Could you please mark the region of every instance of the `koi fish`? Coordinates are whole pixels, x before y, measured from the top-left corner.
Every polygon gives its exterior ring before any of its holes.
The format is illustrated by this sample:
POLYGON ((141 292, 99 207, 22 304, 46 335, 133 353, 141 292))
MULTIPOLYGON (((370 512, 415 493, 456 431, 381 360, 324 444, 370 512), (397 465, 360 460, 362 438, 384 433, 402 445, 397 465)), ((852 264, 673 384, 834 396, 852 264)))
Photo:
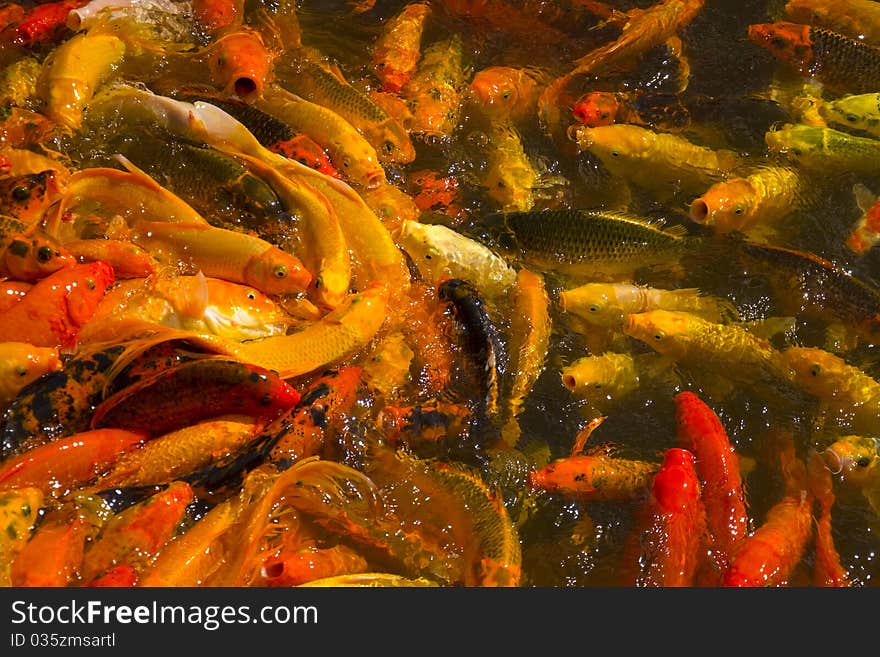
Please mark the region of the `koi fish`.
POLYGON ((213 80, 226 94, 233 95, 247 103, 251 103, 262 94, 271 75, 275 54, 267 48, 260 34, 256 30, 243 28, 225 33, 211 43, 207 50, 208 65, 213 80))
POLYGON ((853 130, 860 130, 876 137, 880 136, 880 93, 868 93, 866 94, 851 94, 827 101, 817 101, 815 110, 823 120, 829 123, 853 130))
POLYGON ((191 276, 157 277, 150 279, 136 279, 118 282, 102 299, 93 316, 80 330, 81 342, 92 342, 112 338, 115 324, 140 320, 145 324, 159 324, 183 330, 215 335, 234 340, 254 339, 282 333, 289 324, 290 319, 277 303, 255 288, 224 280, 197 275, 191 276))
POLYGON ((669 267, 702 239, 687 236, 684 228, 679 226, 664 230, 635 216, 613 212, 585 209, 563 209, 526 212, 494 213, 485 217, 485 223, 488 233, 503 252, 511 254, 536 267, 549 269, 580 277, 589 277, 595 280, 614 280, 632 276, 635 270, 644 267, 669 267))
POLYGON ((857 203, 862 212, 861 216, 852 227, 845 241, 845 246, 856 255, 863 256, 880 240, 880 201, 862 184, 856 183, 853 188, 857 203))
POLYGON ((0 490, 10 490, 27 486, 39 488, 45 496, 63 496, 94 479, 105 471, 125 452, 135 448, 147 439, 147 432, 115 429, 99 429, 91 431, 80 432, 68 437, 58 439, 27 451, 20 455, 4 461, 0 469, 0 490))
POLYGON ((756 44, 768 50, 776 57, 803 75, 814 79, 837 93, 867 93, 876 91, 880 84, 880 49, 839 33, 809 24, 801 24, 784 21, 754 24, 748 26, 748 38, 756 44))
POLYGON ((832 508, 835 502, 835 498, 831 473, 822 455, 815 451, 811 451, 807 463, 810 490, 820 504, 820 516, 816 518, 815 543, 816 560, 813 579, 814 585, 828 587, 843 587, 850 586, 848 571, 840 563, 840 556, 835 546, 832 531, 832 508))
POLYGON ((46 373, 60 370, 62 365, 57 348, 53 347, 37 347, 27 342, 1 342, 0 347, 0 409, 5 409, 25 386, 46 373))
POLYGON ((199 420, 221 415, 240 414, 271 420, 298 403, 301 394, 273 372, 257 366, 222 358, 203 358, 175 366, 156 376, 138 382, 103 400, 95 409, 90 422, 91 428, 113 427, 135 431, 149 431, 153 436, 163 434, 199 420))
POLYGON ((747 234, 754 231, 760 232, 797 211, 808 197, 807 181, 797 169, 789 167, 763 167, 745 177, 731 178, 713 185, 699 197, 692 201, 689 207, 689 216, 694 222, 708 226, 720 233, 738 231, 747 234))
POLYGON ((866 137, 860 137, 828 127, 786 124, 777 129, 768 131, 765 135, 765 141, 770 152, 784 157, 802 167, 822 173, 831 170, 850 171, 864 175, 873 175, 876 171, 876 159, 880 154, 880 141, 866 137))
POLYGON ((597 455, 575 455, 556 460, 541 468, 530 472, 529 483, 532 487, 583 501, 627 501, 636 499, 647 492, 655 475, 661 466, 654 462, 620 458, 601 454, 597 455))
POLYGON ((533 191, 538 181, 538 173, 524 149, 520 135, 512 125, 504 123, 494 124, 489 132, 488 150, 486 170, 481 182, 489 197, 505 212, 529 212, 535 203, 533 191))
POLYGON ((643 342, 662 354, 691 369, 711 371, 735 381, 751 384, 787 381, 789 376, 788 367, 780 352, 767 341, 741 326, 713 323, 685 311, 652 310, 646 312, 627 315, 623 329, 623 333, 643 342))
POLYGON ((701 485, 701 493, 706 512, 708 529, 713 537, 713 549, 717 547, 721 566, 725 567, 728 557, 749 532, 749 520, 737 455, 717 414, 695 394, 685 390, 674 397, 679 445, 694 454, 701 485))
POLYGON ((381 82, 383 91, 394 93, 399 93, 415 72, 421 55, 420 49, 422 36, 426 22, 432 11, 431 4, 424 2, 413 2, 405 5, 401 11, 386 21, 372 49, 372 70, 381 82))
POLYGON ((863 40, 870 44, 877 45, 880 41, 880 8, 866 0, 788 0, 783 8, 783 15, 790 21, 801 24, 806 24, 839 32, 854 39, 863 40))
POLYGON ((715 323, 727 323, 738 319, 738 312, 728 300, 703 294, 698 288, 666 289, 623 283, 588 283, 579 287, 561 290, 559 294, 559 305, 564 311, 575 315, 592 325, 615 329, 622 328, 626 314, 646 312, 653 309, 676 310, 690 312, 715 323))
MULTIPOLYGON (((640 546, 638 562, 634 585, 638 587, 672 587, 693 586, 696 571, 701 564, 701 553, 707 540, 707 523, 699 478, 695 470, 694 455, 686 449, 670 448, 664 454, 663 461, 652 480, 650 495, 641 512, 638 540, 640 546)), ((635 551, 632 546, 624 549, 627 555, 635 551)))
POLYGON ((0 342, 26 342, 41 347, 58 347, 62 349, 72 348, 76 344, 79 330, 93 315, 106 290, 115 280, 112 266, 103 262, 76 264, 61 269, 36 283, 23 299, 6 312, 0 330, 0 342))
POLYGON ((460 278, 471 281, 488 297, 494 298, 507 292, 516 283, 516 272, 498 255, 485 245, 441 224, 426 224, 415 221, 405 220, 397 240, 413 260, 425 279, 437 285, 444 277, 460 278))
POLYGON ((715 150, 692 142, 679 135, 661 132, 631 124, 613 124, 592 128, 574 125, 569 132, 570 138, 577 143, 579 150, 588 151, 597 157, 609 171, 659 195, 666 196, 689 192, 699 193, 731 173, 742 163, 739 155, 732 151, 724 149, 715 150))
POLYGON ((66 30, 66 20, 69 12, 85 4, 89 0, 62 0, 58 2, 45 3, 32 8, 19 19, 6 27, 0 35, 1 40, 28 47, 56 41, 66 30))
POLYGON ((862 435, 843 435, 821 452, 821 456, 827 468, 833 473, 839 476, 844 483, 859 490, 875 514, 880 516, 880 470, 880 449, 876 438, 862 435))
POLYGON ((468 87, 469 97, 486 117, 494 122, 502 122, 518 123, 534 115, 540 93, 548 80, 547 73, 539 69, 527 67, 519 68, 504 66, 490 66, 475 73, 468 87))
POLYGON ((153 221, 141 221, 135 225, 131 237, 132 241, 143 247, 159 261, 178 266, 190 264, 210 277, 221 278, 231 282, 252 286, 266 294, 285 294, 305 291, 311 282, 312 276, 297 257, 260 238, 239 232, 201 224, 181 224, 153 221))
POLYGON ((722 578, 722 586, 733 587, 772 587, 785 585, 792 572, 800 561, 812 532, 812 515, 813 497, 806 488, 806 471, 803 463, 795 457, 793 444, 789 435, 787 439, 789 444, 781 449, 779 456, 787 488, 782 499, 769 509, 761 525, 738 543, 730 557, 730 564, 722 578))
POLYGON ((461 38, 458 35, 429 44, 424 50, 417 69, 409 80, 401 89, 401 93, 408 101, 414 120, 410 128, 411 134, 422 135, 432 139, 449 140, 457 127, 462 105, 462 93, 467 84, 463 58, 463 44, 461 38))
POLYGON ((550 343, 551 323, 549 307, 549 298, 542 275, 524 268, 519 270, 515 287, 512 291, 513 308, 511 318, 512 338, 510 342, 511 360, 510 369, 513 373, 513 378, 507 398, 506 419, 502 432, 502 438, 507 445, 514 447, 520 434, 517 418, 521 411, 525 400, 544 369, 550 343))

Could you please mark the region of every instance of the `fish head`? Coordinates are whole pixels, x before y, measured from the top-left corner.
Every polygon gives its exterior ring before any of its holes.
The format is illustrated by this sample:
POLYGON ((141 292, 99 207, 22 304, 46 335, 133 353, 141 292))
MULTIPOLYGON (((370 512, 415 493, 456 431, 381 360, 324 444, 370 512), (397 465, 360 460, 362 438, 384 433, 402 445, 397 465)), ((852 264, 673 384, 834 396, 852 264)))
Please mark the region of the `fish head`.
POLYGON ((814 151, 821 148, 825 128, 803 125, 785 125, 776 129, 772 129, 765 133, 765 141, 771 153, 783 154, 794 160, 802 159, 814 151))
POLYGON ((604 165, 612 171, 616 171, 623 167, 637 162, 647 154, 653 142, 654 132, 634 125, 626 124, 613 124, 591 128, 584 126, 576 126, 568 135, 575 140, 581 150, 587 150, 600 159, 604 165))
POLYGON ((578 122, 589 127, 595 127, 613 124, 620 109, 620 105, 615 94, 611 92, 592 92, 583 96, 576 101, 572 109, 573 116, 578 122))
POLYGON ((590 283, 568 290, 564 290, 559 293, 559 299, 562 309, 567 312, 573 312, 591 324, 612 328, 621 326, 624 320, 624 312, 620 305, 616 303, 616 296, 613 289, 610 285, 602 283, 590 283))
POLYGON ((652 486, 652 494, 660 509, 667 513, 673 513, 685 510, 699 499, 700 493, 699 481, 694 468, 694 456, 690 451, 680 448, 670 448, 665 452, 663 463, 654 478, 652 486))
POLYGON ((561 370, 562 383, 572 393, 583 397, 592 402, 607 400, 625 394, 638 388, 638 377, 635 371, 632 357, 627 354, 610 353, 580 358, 561 370))
POLYGON ((243 272, 243 282, 266 294, 286 294, 306 291, 311 282, 312 276, 302 265, 299 260, 276 247, 271 247, 249 261, 243 272))
POLYGON ((277 332, 277 325, 284 322, 286 314, 277 303, 264 293, 253 287, 215 278, 204 278, 207 289, 207 302, 198 318, 206 322, 214 334, 240 340, 267 336, 277 332))
POLYGON ((849 95, 828 103, 820 104, 819 113, 827 122, 844 126, 848 128, 872 132, 880 125, 880 94, 874 93, 865 94, 849 95))
POLYGON ((780 60, 796 66, 805 71, 812 59, 812 42, 810 36, 810 25, 781 21, 748 25, 748 37, 750 41, 766 49, 780 60))
POLYGON ((746 178, 737 178, 715 184, 701 196, 692 201, 689 208, 689 217, 696 223, 711 226, 722 232, 742 229, 744 224, 753 217, 757 203, 757 193, 753 185, 746 178))
POLYGON ((82 326, 92 318, 107 289, 115 282, 115 276, 113 268, 109 263, 101 261, 71 266, 57 272, 53 277, 64 274, 63 278, 58 278, 59 284, 63 284, 67 287, 66 304, 67 314, 73 324, 78 327, 82 326))
POLYGON ((840 474, 844 480, 857 485, 864 483, 876 471, 880 456, 878 452, 878 439, 871 437, 851 435, 841 437, 823 451, 822 456, 828 468, 835 474, 840 474))
POLYGON ((52 170, 47 170, 36 173, 32 173, 14 176, 0 180, 0 212, 10 215, 28 224, 33 223, 40 216, 44 209, 59 197, 62 193, 62 187, 59 181, 57 172, 52 170))
POLYGON ((28 234, 16 236, 9 242, 3 255, 3 264, 13 279, 24 281, 34 281, 45 277, 65 267, 75 264, 76 260, 60 243, 49 235, 40 231, 33 231, 28 234))
POLYGON ((686 351, 693 327, 692 316, 685 312, 661 310, 652 310, 646 312, 629 314, 625 316, 623 332, 628 335, 647 344, 660 353, 669 355, 674 358, 682 356, 686 351))
POLYGON ((819 348, 791 346, 783 351, 783 359, 791 370, 794 381, 804 388, 807 392, 815 396, 825 398, 834 396, 838 377, 843 375, 847 364, 838 356, 819 348))
POLYGON ((526 212, 532 209, 534 202, 533 186, 535 181, 533 173, 529 168, 511 166, 507 167, 499 165, 490 168, 483 182, 488 194, 500 207, 504 212, 526 212))
POLYGON ((512 107, 516 106, 519 96, 519 89, 517 83, 519 76, 517 69, 500 66, 495 66, 481 70, 475 74, 469 86, 468 93, 471 100, 478 105, 489 115, 495 117, 508 116, 512 107))

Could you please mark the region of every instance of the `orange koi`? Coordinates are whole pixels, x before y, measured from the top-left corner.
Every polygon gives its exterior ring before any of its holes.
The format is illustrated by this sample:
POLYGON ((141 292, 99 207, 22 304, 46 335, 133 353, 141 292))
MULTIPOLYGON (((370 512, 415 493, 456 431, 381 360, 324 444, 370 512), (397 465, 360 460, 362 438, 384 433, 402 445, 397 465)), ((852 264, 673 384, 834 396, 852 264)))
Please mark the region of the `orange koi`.
POLYGON ((603 454, 588 455, 582 454, 558 459, 540 469, 532 471, 529 476, 529 482, 532 487, 583 501, 626 501, 639 497, 648 489, 654 476, 658 472, 659 464, 646 461, 618 458, 603 454))
POLYGON ((0 238, 0 275, 7 276, 19 281, 32 282, 42 279, 76 262, 74 256, 51 236, 38 229, 31 229, 25 232, 13 235, 7 239, 0 238))
POLYGON ((378 414, 377 423, 382 429, 384 438, 392 445, 402 444, 414 450, 424 447, 430 449, 446 445, 447 441, 466 435, 473 418, 473 411, 465 404, 441 402, 430 402, 412 406, 386 406, 378 414))
POLYGON ((620 94, 612 92, 589 92, 576 100, 572 108, 572 115, 579 122, 589 127, 608 125, 617 122, 628 122, 623 113, 624 107, 620 99, 620 94))
POLYGON ((368 572, 368 563, 365 558, 353 550, 341 544, 330 548, 303 547, 299 546, 291 550, 282 548, 279 553, 266 558, 261 569, 261 575, 254 584, 260 586, 296 586, 320 578, 346 574, 368 572))
POLYGON ((641 587, 657 586, 662 587, 692 586, 697 568, 700 564, 700 553, 706 537, 706 518, 701 499, 699 479, 694 467, 694 455, 686 449, 670 448, 665 453, 663 462, 653 480, 650 497, 642 512, 641 530, 635 538, 641 546, 635 585, 641 587))
POLYGON ((261 96, 270 77, 274 60, 276 55, 268 49, 259 33, 250 29, 242 29, 222 36, 209 47, 208 65, 214 82, 228 94, 233 94, 243 101, 249 104, 261 96))
POLYGON ((133 449, 147 439, 147 433, 139 430, 128 431, 112 428, 82 432, 41 445, 15 457, 6 460, 0 467, 0 490, 8 490, 28 486, 40 488, 46 495, 63 495, 100 475, 126 451, 133 449))
POLYGON ((76 264, 62 269, 37 282, 23 299, 6 312, 0 328, 0 342, 14 341, 31 343, 37 346, 49 347, 72 348, 76 343, 79 330, 92 316, 106 290, 115 280, 112 267, 104 261, 84 264, 76 264))
POLYGON ((306 134, 300 134, 288 140, 277 142, 269 146, 268 149, 290 159, 295 160, 318 171, 334 178, 341 179, 341 176, 334 166, 325 150, 306 134))
MULTIPOLYGON (((567 87, 571 80, 578 75, 607 73, 610 69, 629 67, 638 62, 643 55, 652 49, 666 43, 677 53, 680 49, 680 41, 676 34, 690 23, 703 7, 705 0, 663 0, 645 9, 634 8, 622 15, 620 22, 624 24, 621 35, 614 41, 589 52, 574 62, 575 67, 571 72, 556 79, 545 88, 539 99, 539 117, 546 130, 554 131, 560 126, 561 120, 559 109, 567 87)), ((686 74, 682 74, 683 83, 682 88, 686 83, 686 74)))
POLYGON ((209 33, 215 33, 236 28, 242 24, 244 11, 244 0, 193 0, 193 7, 194 18, 201 29, 209 33))
POLYGON ((139 563, 143 566, 172 538, 195 494, 188 483, 176 480, 163 491, 152 496, 143 502, 128 508, 109 519, 97 537, 89 544, 84 553, 81 569, 81 576, 87 582, 108 572, 120 564, 130 564, 137 572, 139 563))
POLYGON ((545 72, 536 69, 501 66, 493 66, 477 71, 469 85, 470 98, 477 103, 484 114, 493 121, 521 121, 533 115, 536 109, 539 95, 547 81, 545 72))
POLYGON ((880 198, 875 198, 868 189, 859 183, 855 183, 854 190, 858 204, 863 213, 851 230, 845 242, 846 247, 855 254, 861 256, 871 249, 880 239, 880 198))
POLYGON ((747 535, 749 518, 746 512, 744 494, 737 455, 717 414, 694 393, 685 390, 674 397, 679 445, 695 454, 701 485, 702 497, 706 511, 708 524, 721 558, 724 563, 740 541, 747 535))
POLYGON ((788 578, 800 561, 812 532, 812 514, 813 496, 806 488, 806 472, 803 462, 797 459, 794 452, 794 445, 790 435, 783 434, 779 437, 786 442, 779 451, 786 488, 785 496, 768 510, 763 524, 741 541, 731 555, 729 567, 722 576, 722 586, 740 587, 781 586, 788 583, 788 578))
POLYGON ((431 12, 431 5, 426 2, 408 3, 399 13, 388 20, 383 27, 383 31, 375 42, 372 55, 372 66, 374 72, 381 82, 383 91, 394 93, 399 93, 416 69, 420 56, 420 45, 425 23, 431 12))
POLYGON ((45 517, 30 539, 12 561, 10 574, 13 587, 61 587, 66 586, 77 578, 84 550, 88 525, 81 516, 71 517, 67 510, 60 510, 45 517))
POLYGON ((111 239, 85 239, 65 241, 62 247, 81 262, 103 261, 111 265, 116 279, 144 278, 155 273, 158 268, 158 262, 146 251, 130 241, 111 239))
POLYGON ((44 170, 33 173, 25 173, 0 180, 0 213, 11 216, 29 226, 35 224, 42 216, 44 212, 62 193, 61 174, 58 170, 44 170))
POLYGON ((0 282, 0 312, 5 312, 15 304, 23 299, 33 286, 31 283, 17 281, 5 280, 0 282))

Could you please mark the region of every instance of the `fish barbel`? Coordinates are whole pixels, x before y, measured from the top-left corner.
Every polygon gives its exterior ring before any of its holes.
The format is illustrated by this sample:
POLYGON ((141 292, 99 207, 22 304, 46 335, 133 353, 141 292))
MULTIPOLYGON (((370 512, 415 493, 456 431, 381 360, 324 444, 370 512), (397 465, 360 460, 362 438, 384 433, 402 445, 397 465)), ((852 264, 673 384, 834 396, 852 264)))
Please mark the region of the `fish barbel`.
POLYGON ((701 238, 687 236, 684 227, 676 227, 664 230, 629 215, 599 210, 581 209, 562 209, 526 212, 495 213, 485 218, 487 229, 500 246, 536 267, 560 271, 579 276, 590 276, 600 280, 626 277, 641 267, 672 265, 684 254, 700 242, 701 238))

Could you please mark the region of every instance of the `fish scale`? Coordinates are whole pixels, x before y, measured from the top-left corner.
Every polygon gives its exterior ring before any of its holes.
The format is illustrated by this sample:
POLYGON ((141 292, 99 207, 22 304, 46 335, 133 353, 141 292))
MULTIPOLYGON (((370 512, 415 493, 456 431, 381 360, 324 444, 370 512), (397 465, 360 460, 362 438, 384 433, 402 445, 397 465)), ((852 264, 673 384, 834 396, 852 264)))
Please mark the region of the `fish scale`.
POLYGON ((701 238, 683 235, 684 229, 677 228, 665 231, 650 224, 622 214, 593 210, 570 210, 565 209, 534 212, 514 212, 491 215, 486 218, 490 233, 494 233, 504 247, 518 252, 519 256, 537 266, 579 274, 590 274, 596 276, 630 273, 640 267, 672 262, 701 242, 701 238))

